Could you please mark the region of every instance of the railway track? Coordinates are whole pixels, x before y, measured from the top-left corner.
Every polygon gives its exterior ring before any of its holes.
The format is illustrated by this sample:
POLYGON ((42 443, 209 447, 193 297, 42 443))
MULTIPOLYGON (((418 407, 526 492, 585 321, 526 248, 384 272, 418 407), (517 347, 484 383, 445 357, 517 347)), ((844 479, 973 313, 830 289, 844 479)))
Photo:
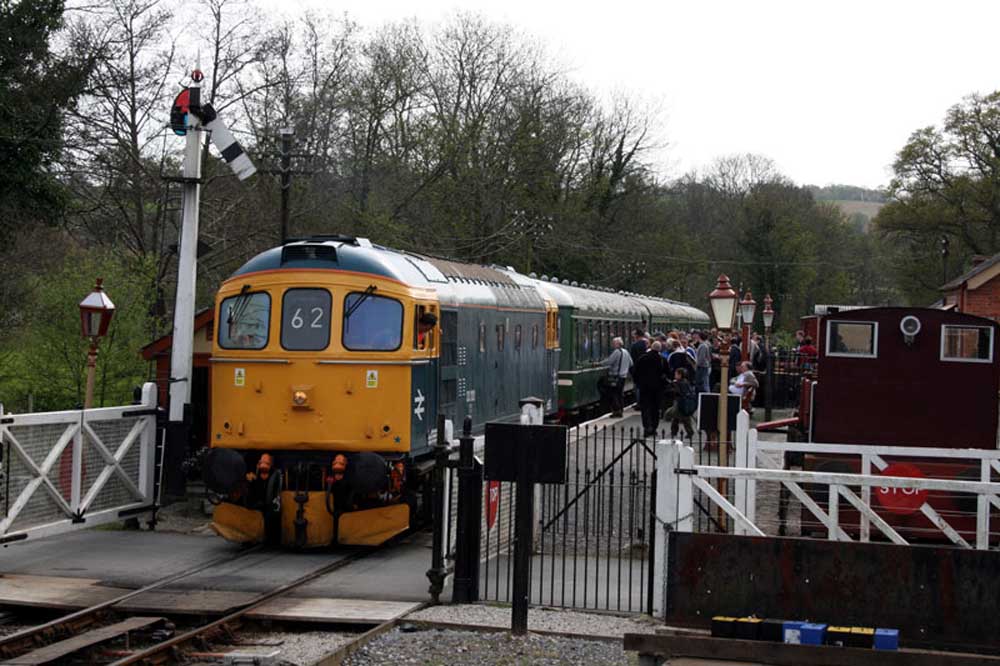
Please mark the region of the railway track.
MULTIPOLYGON (((218 566, 223 566, 262 550, 263 546, 256 546, 232 555, 217 558, 163 578, 141 588, 0 639, 0 664, 99 663, 91 660, 83 661, 80 655, 89 654, 97 660, 97 653, 87 651, 107 642, 134 632, 141 632, 145 646, 132 650, 127 637, 125 650, 106 651, 100 662, 118 665, 184 663, 189 661, 185 653, 202 651, 217 637, 230 635, 246 615, 275 599, 396 543, 398 537, 378 547, 353 550, 334 561, 314 569, 292 580, 256 596, 221 617, 180 631, 165 618, 120 611, 116 606, 134 597, 161 589, 173 583, 218 566)), ((192 654, 193 659, 198 660, 202 655, 192 654)))

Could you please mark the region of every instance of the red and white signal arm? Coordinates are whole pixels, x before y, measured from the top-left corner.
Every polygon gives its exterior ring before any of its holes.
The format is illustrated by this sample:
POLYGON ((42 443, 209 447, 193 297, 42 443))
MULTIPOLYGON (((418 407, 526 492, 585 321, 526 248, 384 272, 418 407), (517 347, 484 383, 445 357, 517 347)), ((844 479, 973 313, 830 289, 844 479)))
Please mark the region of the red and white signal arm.
MULTIPOLYGON (((875 487, 874 495, 881 506, 891 513, 899 515, 909 515, 918 511, 928 498, 928 491, 924 489, 884 487, 875 487)), ((890 464, 879 473, 883 476, 918 478, 925 478, 923 472, 914 464, 902 462, 890 464)))
POLYGON ((485 490, 487 510, 487 530, 491 529, 495 524, 499 508, 500 494, 500 481, 489 481, 486 486, 485 490))

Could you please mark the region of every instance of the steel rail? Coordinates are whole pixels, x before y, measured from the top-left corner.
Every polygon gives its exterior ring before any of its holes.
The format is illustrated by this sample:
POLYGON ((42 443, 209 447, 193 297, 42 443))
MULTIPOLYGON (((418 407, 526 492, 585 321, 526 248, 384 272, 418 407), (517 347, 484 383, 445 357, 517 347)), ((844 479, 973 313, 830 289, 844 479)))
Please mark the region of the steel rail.
POLYGON ((222 556, 168 576, 143 587, 92 606, 79 610, 37 626, 28 628, 7 636, 0 638, 0 655, 18 651, 16 646, 27 644, 27 648, 38 648, 36 639, 46 635, 59 637, 66 634, 65 625, 83 621, 134 597, 157 589, 176 581, 196 574, 209 568, 237 560, 262 549, 264 545, 257 545, 231 555, 222 556))
POLYGON ((173 650, 198 637, 235 621, 273 599, 288 593, 303 585, 364 558, 394 544, 400 539, 410 535, 409 530, 373 548, 366 547, 351 553, 336 561, 326 565, 261 595, 234 611, 205 625, 190 630, 117 661, 113 662, 112 666, 124 666, 143 663, 164 652, 173 650))

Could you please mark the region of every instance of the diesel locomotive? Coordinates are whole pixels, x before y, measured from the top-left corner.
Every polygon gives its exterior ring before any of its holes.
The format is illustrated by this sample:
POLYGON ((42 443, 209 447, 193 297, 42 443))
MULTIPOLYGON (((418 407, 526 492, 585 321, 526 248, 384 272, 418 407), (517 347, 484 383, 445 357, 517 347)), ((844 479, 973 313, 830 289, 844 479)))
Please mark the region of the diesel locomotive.
POLYGON ((707 314, 685 304, 522 275, 510 268, 484 266, 390 250, 361 238, 327 236, 289 242, 255 256, 222 284, 216 298, 216 332, 212 351, 211 450, 205 465, 205 480, 215 499, 214 527, 224 538, 246 542, 266 541, 299 548, 335 544, 376 545, 409 528, 417 505, 418 491, 430 467, 431 448, 437 438, 437 414, 444 414, 445 437, 468 416, 477 432, 488 421, 516 415, 520 398, 531 395, 543 399, 551 416, 584 413, 598 402, 596 363, 609 353, 611 339, 645 323, 654 328, 703 326, 709 322, 707 314))

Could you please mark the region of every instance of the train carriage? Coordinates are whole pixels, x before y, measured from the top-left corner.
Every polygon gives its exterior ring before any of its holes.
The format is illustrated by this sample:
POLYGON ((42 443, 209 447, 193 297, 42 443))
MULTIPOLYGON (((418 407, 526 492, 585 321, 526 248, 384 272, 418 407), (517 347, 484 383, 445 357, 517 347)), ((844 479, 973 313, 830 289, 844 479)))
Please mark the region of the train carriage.
MULTIPOLYGON (((1000 380, 997 333, 1000 328, 996 321, 962 313, 926 308, 876 307, 832 310, 803 320, 815 339, 818 355, 816 367, 804 381, 797 422, 793 424, 790 438, 826 443, 967 449, 996 449, 998 440, 1000 380)), ((980 480, 980 466, 958 457, 955 462, 886 456, 895 474, 980 480)), ((975 535, 975 499, 931 492, 927 503, 948 520, 959 534, 969 539, 975 535)), ((878 511, 898 532, 911 539, 921 539, 941 533, 916 506, 901 509, 887 504, 878 511)), ((833 472, 860 472, 857 458, 807 454, 801 462, 806 470, 833 472)), ((858 516, 850 507, 842 508, 841 520, 850 533, 856 533, 858 516)), ((817 502, 827 501, 821 494, 814 494, 817 502)), ((811 520, 805 511, 803 521, 811 520)))
MULTIPOLYGON (((206 482, 218 503, 213 523, 220 534, 235 541, 269 541, 295 547, 380 543, 408 528, 428 469, 440 413, 447 439, 466 418, 479 433, 486 422, 516 416, 520 398, 530 395, 543 399, 549 413, 565 412, 564 381, 575 369, 587 379, 586 389, 568 395, 573 408, 584 409, 598 402, 595 364, 609 352, 610 340, 663 310, 665 301, 649 299, 649 306, 633 296, 540 281, 514 271, 389 250, 358 238, 333 236, 291 242, 255 256, 222 284, 217 295, 216 334, 212 353, 211 450, 205 465, 206 482)), ((708 322, 705 313, 687 308, 698 322, 708 322)))

